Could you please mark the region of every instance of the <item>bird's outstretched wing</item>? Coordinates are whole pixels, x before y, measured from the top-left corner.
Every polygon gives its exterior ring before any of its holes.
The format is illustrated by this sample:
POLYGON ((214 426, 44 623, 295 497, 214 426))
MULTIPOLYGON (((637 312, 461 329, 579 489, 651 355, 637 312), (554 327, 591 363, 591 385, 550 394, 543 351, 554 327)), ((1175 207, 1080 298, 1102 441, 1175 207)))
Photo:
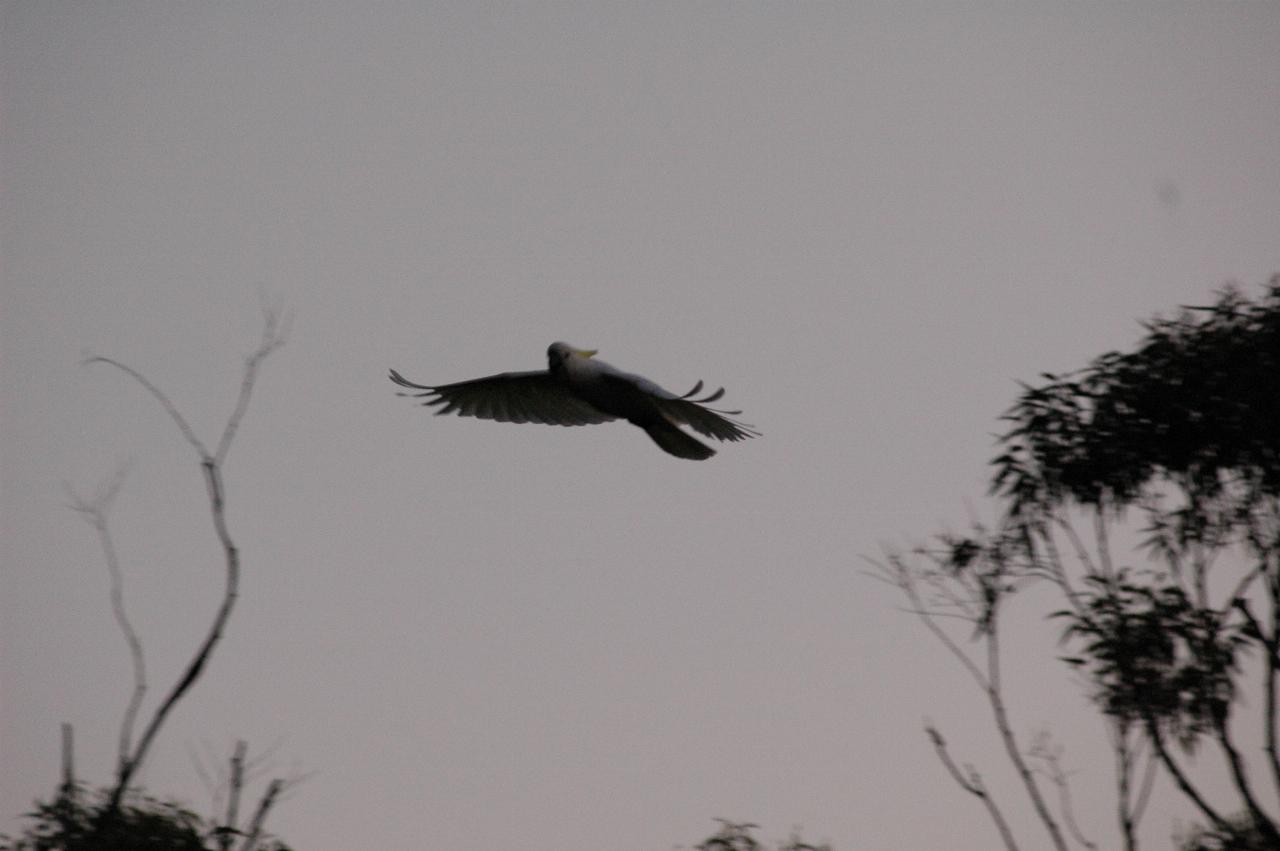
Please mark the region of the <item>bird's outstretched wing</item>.
POLYGON ((392 369, 389 378, 398 385, 416 391, 397 394, 424 399, 423 405, 438 407, 437 415, 453 413, 504 422, 524 423, 529 422, 553 425, 574 426, 608 422, 616 418, 600 411, 576 396, 547 372, 513 372, 439 386, 426 386, 409 381, 392 369))

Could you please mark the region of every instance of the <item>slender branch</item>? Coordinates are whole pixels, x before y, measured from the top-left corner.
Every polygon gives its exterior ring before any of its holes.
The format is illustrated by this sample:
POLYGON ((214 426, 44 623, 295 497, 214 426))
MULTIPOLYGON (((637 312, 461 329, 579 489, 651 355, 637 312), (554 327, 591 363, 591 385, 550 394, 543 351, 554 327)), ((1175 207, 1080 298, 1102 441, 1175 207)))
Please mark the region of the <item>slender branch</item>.
POLYGON ((1131 782, 1133 775, 1134 752, 1130 749, 1130 739, 1128 725, 1119 719, 1109 718, 1108 730, 1116 763, 1117 808, 1122 837, 1126 851, 1136 851, 1136 821, 1132 801, 1131 782))
POLYGON ((1160 764, 1157 754, 1153 751, 1148 751, 1145 770, 1138 796, 1132 808, 1133 820, 1135 825, 1140 821, 1150 798, 1157 772, 1157 768, 1160 764))
POLYGON ((239 851, 255 851, 260 840, 262 831, 267 815, 285 786, 284 780, 273 779, 269 784, 262 798, 254 815, 245 839, 239 851))
POLYGON ((1271 611, 1271 630, 1265 641, 1267 652, 1267 665, 1265 675, 1265 715, 1264 719, 1266 743, 1265 748, 1270 766, 1273 780, 1277 790, 1280 790, 1280 756, 1277 751, 1277 669, 1280 665, 1280 575, 1278 570, 1272 570, 1267 584, 1271 611))
POLYGON ((1055 517, 1054 520, 1056 525, 1063 530, 1077 557, 1089 575, 1101 575, 1082 540, 1069 521, 1060 517, 1055 517))
POLYGON ((239 805, 244 783, 244 774, 247 745, 244 740, 238 740, 230 760, 230 770, 228 784, 228 799, 225 819, 218 836, 218 840, 221 851, 228 851, 232 844, 234 835, 237 830, 239 805))
POLYGON ((207 458, 201 463, 208 490, 215 529, 223 548, 226 562, 226 582, 223 599, 207 635, 183 674, 153 715, 131 757, 122 764, 108 805, 109 809, 116 809, 134 774, 145 758, 152 742, 176 704, 196 681, 219 641, 237 599, 240 567, 238 549, 231 540, 227 531, 224 514, 225 506, 220 475, 215 460, 207 458))
POLYGON ((1162 764, 1169 773, 1177 786, 1218 829, 1226 831, 1231 829, 1230 824, 1202 798, 1186 777, 1184 773, 1170 755, 1154 718, 1149 717, 1144 720, 1148 740, 1152 745, 1162 764))
POLYGON ((1046 524, 1041 531, 1041 536, 1050 567, 1052 577, 1058 585, 1077 614, 1082 615, 1084 611, 1080 598, 1080 593, 1073 586, 1067 574, 1059 550, 1053 537, 1051 525, 1046 524))
POLYGON ((991 596, 983 598, 984 614, 974 619, 987 644, 987 671, 983 671, 932 618, 920 597, 910 570, 899 557, 891 557, 893 574, 923 623, 961 663, 988 697, 1000 736, 1009 757, 1019 775, 1037 813, 1050 835, 1054 847, 1060 851, 1066 851, 1067 846, 1057 823, 1045 802, 1038 786, 1023 758, 1011 727, 1001 692, 997 624, 999 593, 999 577, 991 580, 996 583, 991 596))
POLYGON ((1055 747, 1050 743, 1047 731, 1032 747, 1030 755, 1039 758, 1044 764, 1046 774, 1059 791, 1059 804, 1064 822, 1075 841, 1091 851, 1097 851, 1098 845, 1084 836, 1075 818, 1071 798, 1068 777, 1061 765, 1061 746, 1055 747))
POLYGON ((1243 599, 1250 586, 1258 579, 1266 575, 1266 561, 1261 561, 1257 567, 1249 571, 1241 578, 1225 601, 1225 607, 1230 607, 1243 599))
POLYGON ((130 367, 114 359, 98 356, 86 358, 83 362, 84 366, 96 363, 103 363, 116 367, 132 377, 148 391, 156 399, 173 420, 183 436, 202 458, 207 457, 208 452, 185 419, 165 394, 143 375, 130 367))
POLYGON ((1268 577, 1267 586, 1271 613, 1269 630, 1265 630, 1250 609, 1248 601, 1237 595, 1232 598, 1232 607, 1244 617, 1248 627, 1246 634, 1250 634, 1264 647, 1266 658, 1264 676, 1264 718, 1265 750, 1274 784, 1280 790, 1280 760, 1277 756, 1277 734, 1276 723, 1277 701, 1277 667, 1280 662, 1280 578, 1273 575, 1268 577))
POLYGON ((1036 812, 1050 835, 1054 847, 1060 851, 1066 851, 1067 846, 1061 831, 1044 800, 1041 792, 1019 749, 1009 721, 1000 688, 998 641, 996 612, 993 606, 986 638, 988 650, 988 683, 987 692, 1000 736, 1009 757, 1020 777, 1036 812))
POLYGON ((979 798, 987 809, 999 832, 1006 848, 1010 851, 1017 851, 1017 846, 1010 829, 994 800, 983 784, 981 777, 971 766, 966 766, 968 773, 967 777, 955 764, 948 753, 945 740, 939 731, 930 724, 926 724, 925 730, 932 742, 940 760, 951 776, 962 789, 979 798))
MULTIPOLYGON (((211 812, 215 814, 223 809, 223 776, 219 761, 213 761, 214 768, 206 768, 200 753, 188 743, 187 749, 188 757, 197 775, 200 779, 211 799, 211 812)), ((207 744, 205 750, 209 750, 207 744)))
POLYGON ((1152 791, 1158 763, 1154 749, 1149 749, 1143 754, 1143 740, 1139 737, 1135 743, 1131 740, 1140 735, 1132 732, 1132 723, 1112 718, 1111 735, 1117 762, 1118 812, 1126 851, 1136 851, 1138 845, 1136 831, 1141 821, 1152 791), (1145 755, 1145 763, 1135 796, 1132 784, 1139 761, 1145 755))
POLYGON ((87 363, 103 362, 116 367, 135 379, 158 401, 199 456, 216 536, 223 551, 225 564, 225 585, 224 594, 207 634, 181 676, 155 711, 131 754, 121 760, 115 785, 108 799, 106 810, 110 815, 116 813, 134 775, 143 763, 156 736, 173 709, 199 677, 220 640, 238 596, 240 565, 239 552, 230 535, 225 518, 225 495, 220 466, 246 410, 259 367, 263 359, 282 344, 283 340, 275 313, 267 312, 264 321, 264 332, 258 348, 247 361, 236 406, 228 419, 216 454, 211 455, 166 394, 139 372, 115 360, 100 357, 90 358, 87 363))
POLYGON ((110 581, 109 595, 113 614, 128 647, 132 666, 133 688, 123 716, 118 737, 117 758, 117 770, 129 760, 133 731, 137 714, 147 689, 144 653, 140 639, 127 614, 124 602, 124 580, 117 553, 108 525, 108 513, 127 473, 127 466, 121 466, 93 499, 83 498, 70 487, 66 487, 71 500, 71 507, 95 528, 108 570, 110 581))
POLYGON ((921 598, 908 568, 895 556, 891 561, 895 570, 895 576, 898 580, 898 585, 908 597, 915 612, 922 622, 961 663, 984 691, 988 686, 987 678, 981 670, 944 630, 934 622, 932 613, 928 611, 921 598))
POLYGON ((264 327, 261 341, 258 347, 247 359, 236 404, 234 409, 225 426, 213 458, 219 466, 223 462, 247 409, 256 379, 258 370, 263 360, 284 343, 285 339, 278 312, 267 310, 264 317, 264 327))
POLYGON ((1195 600, 1198 606, 1203 609, 1210 609, 1208 586, 1208 576, 1210 561, 1206 553, 1206 549, 1200 542, 1192 542, 1190 546, 1192 553, 1192 569, 1195 593, 1195 600))
POLYGON ((73 725, 64 721, 61 726, 62 782, 59 792, 60 797, 65 801, 70 801, 76 796, 77 788, 74 767, 74 734, 73 725))
POLYGON ((1280 831, 1268 815, 1263 811, 1255 798, 1242 760, 1230 737, 1227 719, 1224 715, 1214 719, 1216 737, 1226 757, 1234 782, 1244 801, 1253 821, 1262 835, 1276 847, 1280 848, 1280 831))
POLYGON ((1093 513, 1095 536, 1099 562, 1104 576, 1108 579, 1112 579, 1116 575, 1111 557, 1108 530, 1103 510, 1100 506, 1093 513))

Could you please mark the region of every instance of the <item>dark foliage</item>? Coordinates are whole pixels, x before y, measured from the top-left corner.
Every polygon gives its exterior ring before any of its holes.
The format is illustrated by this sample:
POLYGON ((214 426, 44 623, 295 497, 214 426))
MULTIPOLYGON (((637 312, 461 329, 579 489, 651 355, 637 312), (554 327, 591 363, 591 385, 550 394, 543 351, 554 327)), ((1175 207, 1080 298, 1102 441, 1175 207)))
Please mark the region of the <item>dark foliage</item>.
POLYGON ((1247 641, 1238 625, 1232 625, 1223 613, 1194 605, 1180 586, 1164 584, 1151 585, 1130 583, 1126 571, 1113 578, 1087 577, 1093 590, 1084 596, 1083 610, 1056 613, 1070 621, 1066 636, 1081 639, 1080 656, 1065 658, 1072 665, 1088 668, 1097 689, 1096 698, 1106 713, 1126 722, 1160 724, 1189 748, 1196 737, 1224 723, 1236 691, 1237 654, 1247 641))
MULTIPOLYGON (((51 802, 37 802, 35 810, 27 815, 31 823, 20 838, 0 837, 0 851, 215 851, 214 828, 193 812, 172 801, 162 801, 142 794, 130 794, 114 809, 109 806, 110 789, 91 794, 83 788, 63 792, 51 802)), ((288 847, 277 840, 271 839, 256 845, 259 851, 289 851, 288 847)))
POLYGON ((1274 851, 1275 846, 1261 833, 1247 813, 1228 819, 1226 826, 1210 829, 1197 829, 1179 844, 1180 851, 1274 851))
MULTIPOLYGON (((753 832, 759 826, 751 823, 738 823, 723 819, 718 819, 722 827, 716 833, 696 846, 696 851, 766 851, 766 846, 753 836, 753 832)), ((833 851, 829 845, 816 846, 806 843, 794 834, 790 839, 777 845, 777 851, 833 851)))
POLYGON ((1175 318, 1153 320, 1141 345, 1131 353, 1105 353, 1082 371, 1060 376, 1045 373, 1043 386, 1027 387, 1005 418, 1015 425, 1002 437, 1003 452, 995 461, 994 491, 1008 498, 1014 514, 1035 513, 1071 500, 1081 505, 1127 504, 1137 501, 1152 478, 1163 477, 1180 483, 1203 501, 1219 497, 1230 484, 1242 485, 1246 492, 1280 495, 1280 274, 1257 301, 1250 301, 1233 288, 1224 289, 1212 307, 1185 308, 1175 318))
MULTIPOLYGON (((972 536, 938 535, 935 546, 914 551, 923 564, 892 556, 887 576, 988 693, 1007 750, 1056 848, 1066 848, 1054 817, 1045 810, 1035 777, 1028 777, 999 699, 996 616, 1000 607, 1030 581, 1049 580, 1062 592, 1067 662, 1087 676, 1095 703, 1108 721, 1117 762, 1118 813, 1125 848, 1137 848, 1136 830, 1151 789, 1149 765, 1158 765, 1205 822, 1182 846, 1188 850, 1280 848, 1280 827, 1268 812, 1277 802, 1266 797, 1280 782, 1280 278, 1277 274, 1254 300, 1229 286, 1207 307, 1184 307, 1174 318, 1155 318, 1132 351, 1105 353, 1083 369, 1026 385, 1004 418, 1011 425, 1000 439, 990 491, 1003 501, 1004 519, 994 531, 975 526, 972 536), (1198 788, 1193 762, 1183 760, 1168 743, 1216 749, 1230 770, 1236 815, 1223 814, 1198 788), (1113 562, 1108 528, 1135 514, 1143 518, 1148 565, 1140 569, 1113 562), (972 661, 932 618, 941 613, 967 621, 988 651, 987 669, 972 661), (1232 724, 1245 674, 1261 673, 1262 704, 1232 724), (1264 748, 1238 748, 1235 728, 1260 721, 1264 748), (1272 778, 1265 786, 1250 778, 1249 762, 1266 767, 1272 778), (1093 542, 1077 531, 1081 520, 1093 527, 1093 542), (1063 553, 1077 557, 1074 570, 1063 553)), ((957 774, 957 782, 970 792, 971 780, 957 774)))

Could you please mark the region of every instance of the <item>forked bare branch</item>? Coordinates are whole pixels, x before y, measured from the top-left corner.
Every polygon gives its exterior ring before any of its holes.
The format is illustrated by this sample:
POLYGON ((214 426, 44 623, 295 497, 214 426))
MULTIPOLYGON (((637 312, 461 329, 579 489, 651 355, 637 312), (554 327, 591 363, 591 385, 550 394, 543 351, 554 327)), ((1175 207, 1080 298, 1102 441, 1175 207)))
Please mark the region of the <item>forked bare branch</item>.
POLYGON ((130 654, 133 680, 131 695, 122 718, 117 747, 117 771, 130 757, 134 724, 147 688, 144 653, 141 641, 127 614, 124 601, 124 578, 108 523, 108 514, 128 472, 129 464, 122 464, 111 478, 100 485, 96 494, 91 498, 81 496, 69 485, 65 485, 70 501, 70 507, 94 527, 105 559, 110 581, 109 595, 113 615, 123 635, 130 654))
POLYGON ((1008 825, 994 799, 986 788, 979 773, 971 766, 966 765, 964 772, 955 764, 948 751, 945 740, 937 728, 930 723, 926 723, 925 730, 932 743, 939 758, 950 775, 962 789, 980 799, 994 822, 1005 846, 1010 851, 1017 851, 1018 847, 1008 825))
POLYGON ((224 555, 225 569, 225 585, 223 597, 207 633, 180 677, 153 714, 132 751, 121 758, 116 781, 107 803, 108 812, 116 812, 135 774, 144 761, 155 738, 173 709, 199 677, 220 640, 237 598, 240 569, 239 552, 228 530, 225 514, 225 493, 220 468, 247 409, 261 363, 285 341, 277 312, 268 310, 264 312, 264 326, 259 345, 246 361, 236 404, 225 425, 216 451, 211 454, 173 402, 160 388, 135 369, 111 358, 91 357, 85 363, 103 363, 116 367, 137 381, 161 406, 199 456, 202 475, 205 482, 215 533, 224 555))

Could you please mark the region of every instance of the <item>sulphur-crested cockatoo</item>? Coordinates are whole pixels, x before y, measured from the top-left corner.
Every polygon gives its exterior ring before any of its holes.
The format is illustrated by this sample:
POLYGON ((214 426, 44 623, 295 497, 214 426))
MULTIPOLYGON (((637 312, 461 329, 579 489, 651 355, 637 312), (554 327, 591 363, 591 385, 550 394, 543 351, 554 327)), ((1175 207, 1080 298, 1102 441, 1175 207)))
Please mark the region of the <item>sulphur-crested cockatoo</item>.
POLYGON ((715 450, 678 428, 684 424, 704 435, 723 441, 737 441, 760 434, 751 427, 728 418, 742 412, 717 410, 706 406, 725 394, 722 388, 701 398, 693 398, 703 389, 701 380, 684 396, 677 396, 644 377, 622 371, 593 357, 596 351, 579 349, 558 341, 549 346, 547 371, 511 372, 451 384, 431 386, 412 383, 392 369, 389 378, 398 385, 416 392, 398 394, 425 399, 424 405, 440 407, 436 414, 454 413, 505 422, 529 422, 568 426, 594 424, 623 419, 641 428, 665 451, 680 458, 700 460, 713 456, 715 450))

